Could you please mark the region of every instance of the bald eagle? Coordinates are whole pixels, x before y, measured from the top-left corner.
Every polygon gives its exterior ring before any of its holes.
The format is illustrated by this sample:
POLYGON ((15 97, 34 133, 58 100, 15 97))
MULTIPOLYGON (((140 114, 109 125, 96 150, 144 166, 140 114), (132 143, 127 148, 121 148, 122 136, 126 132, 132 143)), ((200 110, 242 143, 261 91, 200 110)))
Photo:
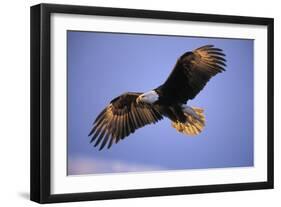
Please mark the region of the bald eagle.
POLYGON ((197 135, 202 131, 205 125, 205 117, 201 108, 191 107, 186 104, 188 100, 194 99, 197 94, 201 91, 209 80, 218 73, 225 71, 226 61, 223 56, 225 56, 222 50, 211 45, 205 45, 192 51, 186 52, 178 59, 171 73, 163 84, 152 90, 144 93, 138 92, 126 92, 113 99, 105 109, 98 115, 93 124, 92 129, 89 134, 91 137, 90 143, 94 142, 95 147, 100 145, 99 150, 103 149, 108 142, 107 148, 111 147, 113 143, 117 143, 121 140, 133 133, 138 129, 152 123, 154 124, 165 117, 172 121, 172 126, 178 131, 187 135, 197 135))

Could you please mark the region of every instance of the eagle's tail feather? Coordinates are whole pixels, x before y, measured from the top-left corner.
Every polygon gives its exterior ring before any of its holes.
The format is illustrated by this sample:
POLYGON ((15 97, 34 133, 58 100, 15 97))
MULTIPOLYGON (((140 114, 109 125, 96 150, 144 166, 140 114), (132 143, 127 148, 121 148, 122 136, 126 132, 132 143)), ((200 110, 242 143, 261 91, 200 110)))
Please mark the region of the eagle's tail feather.
POLYGON ((181 121, 172 122, 172 126, 179 132, 183 133, 187 135, 191 135, 192 136, 197 135, 201 133, 205 125, 205 115, 203 114, 204 110, 202 108, 192 107, 197 116, 197 117, 190 115, 192 114, 185 113, 185 115, 187 120, 185 123, 179 122, 181 121))

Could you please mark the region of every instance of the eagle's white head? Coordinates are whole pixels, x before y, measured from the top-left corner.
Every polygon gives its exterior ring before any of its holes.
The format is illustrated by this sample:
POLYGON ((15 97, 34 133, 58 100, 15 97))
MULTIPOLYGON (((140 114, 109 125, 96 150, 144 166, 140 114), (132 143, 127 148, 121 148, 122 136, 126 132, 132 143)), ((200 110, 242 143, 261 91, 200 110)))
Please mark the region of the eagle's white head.
POLYGON ((151 90, 153 91, 149 91, 140 95, 136 100, 137 103, 142 102, 146 103, 151 104, 155 103, 159 98, 159 96, 155 90, 151 90))

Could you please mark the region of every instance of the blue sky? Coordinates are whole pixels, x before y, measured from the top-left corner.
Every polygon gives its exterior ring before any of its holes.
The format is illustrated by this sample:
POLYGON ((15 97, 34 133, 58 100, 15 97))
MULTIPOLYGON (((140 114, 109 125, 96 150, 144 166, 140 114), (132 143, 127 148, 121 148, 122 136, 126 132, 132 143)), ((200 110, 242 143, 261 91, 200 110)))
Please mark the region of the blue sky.
POLYGON ((253 166, 253 56, 253 40, 167 36, 107 33, 67 31, 68 75, 68 174, 84 174, 168 170, 199 169, 233 167, 253 166), (90 144, 88 134, 95 118, 113 98, 127 91, 140 92, 146 92, 162 84, 170 73, 178 57, 184 53, 206 44, 212 44, 219 48, 223 49, 227 60, 227 71, 216 76, 210 80, 206 86, 194 100, 188 102, 188 105, 204 108, 206 117, 206 127, 200 135, 192 137, 179 133, 172 127, 170 120, 165 119, 154 125, 149 125, 140 129, 108 150, 99 151, 90 144))

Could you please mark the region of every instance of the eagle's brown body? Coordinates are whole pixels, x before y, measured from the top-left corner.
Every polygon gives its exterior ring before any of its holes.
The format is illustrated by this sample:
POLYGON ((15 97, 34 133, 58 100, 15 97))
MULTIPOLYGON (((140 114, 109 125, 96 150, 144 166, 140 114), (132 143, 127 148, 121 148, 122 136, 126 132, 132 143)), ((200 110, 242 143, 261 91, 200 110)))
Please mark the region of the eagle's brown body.
POLYGON ((221 49, 216 48, 211 45, 207 45, 190 52, 186 52, 180 57, 171 73, 165 82, 160 86, 153 90, 146 93, 132 93, 134 92, 125 93, 113 99, 110 103, 98 116, 95 121, 89 136, 92 136, 91 142, 96 141, 95 146, 99 145, 102 150, 107 143, 109 149, 113 144, 135 132, 135 130, 149 124, 157 122, 165 117, 169 118, 172 122, 172 126, 178 131, 188 135, 195 135, 200 133, 205 125, 205 118, 203 114, 203 109, 190 107, 186 105, 187 101, 194 98, 204 87, 209 80, 218 73, 224 71, 225 62, 224 55, 221 49))

